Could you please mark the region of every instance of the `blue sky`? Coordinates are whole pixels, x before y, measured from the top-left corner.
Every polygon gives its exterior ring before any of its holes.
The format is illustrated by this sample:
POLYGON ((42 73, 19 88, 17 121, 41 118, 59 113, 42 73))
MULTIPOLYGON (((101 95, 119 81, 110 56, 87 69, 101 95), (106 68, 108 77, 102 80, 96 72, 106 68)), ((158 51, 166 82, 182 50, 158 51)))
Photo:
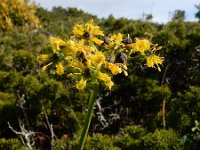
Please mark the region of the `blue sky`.
POLYGON ((71 7, 75 7, 91 14, 96 15, 100 18, 105 17, 103 18, 107 18, 111 13, 115 18, 125 17, 131 19, 141 19, 144 13, 148 14, 151 13, 153 14, 153 21, 156 22, 164 23, 170 20, 171 17, 174 11, 175 10, 179 9, 181 10, 185 10, 186 14, 186 20, 191 21, 195 21, 195 15, 194 15, 197 11, 197 9, 193 6, 196 4, 200 4, 200 0, 35 0, 36 4, 38 4, 41 6, 50 10, 53 6, 61 6, 64 8, 71 7))

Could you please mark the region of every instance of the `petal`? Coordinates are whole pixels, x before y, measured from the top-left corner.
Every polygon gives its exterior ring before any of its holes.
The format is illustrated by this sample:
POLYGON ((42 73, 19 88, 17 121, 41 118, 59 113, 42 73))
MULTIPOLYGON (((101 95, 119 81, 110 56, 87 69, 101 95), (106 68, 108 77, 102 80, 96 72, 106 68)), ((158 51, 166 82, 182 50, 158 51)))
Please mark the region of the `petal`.
POLYGON ((64 74, 64 68, 62 64, 60 63, 59 62, 56 66, 56 72, 59 76, 60 75, 64 74))

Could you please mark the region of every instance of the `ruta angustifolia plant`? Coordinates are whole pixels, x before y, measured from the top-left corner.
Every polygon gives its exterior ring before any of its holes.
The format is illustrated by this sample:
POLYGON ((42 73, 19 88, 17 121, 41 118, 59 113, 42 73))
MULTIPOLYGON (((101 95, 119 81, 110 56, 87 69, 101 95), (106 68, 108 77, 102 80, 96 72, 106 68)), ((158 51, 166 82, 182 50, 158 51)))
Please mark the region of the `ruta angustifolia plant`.
POLYGON ((73 35, 67 40, 63 40, 57 37, 50 37, 51 48, 49 52, 38 56, 38 60, 41 65, 41 72, 47 71, 50 75, 62 76, 65 80, 70 79, 75 83, 75 87, 80 91, 89 91, 90 95, 88 105, 88 110, 85 119, 85 124, 83 130, 81 134, 79 145, 79 149, 82 150, 84 146, 85 138, 86 138, 91 121, 96 96, 98 92, 98 89, 102 83, 110 92, 114 84, 112 80, 112 76, 122 73, 126 76, 128 76, 128 62, 136 53, 138 58, 146 62, 146 66, 156 68, 160 71, 160 66, 163 62, 163 58, 158 56, 156 53, 162 48, 156 44, 152 44, 149 40, 145 39, 141 39, 137 38, 133 41, 128 35, 126 36, 120 33, 115 34, 111 34, 107 36, 104 35, 103 31, 100 30, 99 26, 94 25, 93 20, 91 20, 85 24, 76 24, 73 29, 73 35))

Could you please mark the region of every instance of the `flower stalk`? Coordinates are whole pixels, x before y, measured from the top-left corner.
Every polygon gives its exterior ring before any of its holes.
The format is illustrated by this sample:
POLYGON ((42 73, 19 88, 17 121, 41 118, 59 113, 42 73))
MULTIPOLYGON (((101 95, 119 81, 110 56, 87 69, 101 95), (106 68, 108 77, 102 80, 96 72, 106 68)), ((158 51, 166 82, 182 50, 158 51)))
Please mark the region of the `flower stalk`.
POLYGON ((92 115, 93 117, 93 112, 95 101, 94 91, 92 90, 90 90, 89 102, 87 114, 86 114, 84 127, 82 131, 79 143, 78 150, 83 150, 86 137, 87 137, 88 131, 91 123, 92 115))
MULTIPOLYGON (((78 150, 83 150, 84 145, 92 119, 96 93, 91 89, 91 85, 95 84, 99 85, 103 84, 107 90, 111 90, 114 85, 112 76, 122 73, 126 76, 128 76, 128 61, 136 54, 137 58, 146 62, 146 67, 157 68, 160 72, 161 70, 159 66, 163 64, 163 58, 157 55, 157 51, 159 51, 162 47, 152 43, 147 39, 140 39, 136 38, 133 41, 129 36, 127 37, 120 33, 115 34, 111 34, 107 36, 101 31, 100 27, 94 24, 93 20, 91 20, 85 24, 76 24, 73 29, 73 33, 68 40, 63 40, 58 37, 50 37, 50 46, 51 51, 47 54, 42 54, 38 56, 38 61, 42 67, 41 72, 47 71, 50 74, 56 77, 59 76, 74 81, 76 89, 79 91, 85 91, 89 90, 90 94, 89 99, 88 110, 85 119, 85 124, 80 138, 78 150)), ((165 110, 165 102, 163 105, 163 110, 165 110)), ((163 118, 164 125, 165 127, 165 118, 163 118)), ((165 111, 163 111, 163 116, 165 116, 165 111)))

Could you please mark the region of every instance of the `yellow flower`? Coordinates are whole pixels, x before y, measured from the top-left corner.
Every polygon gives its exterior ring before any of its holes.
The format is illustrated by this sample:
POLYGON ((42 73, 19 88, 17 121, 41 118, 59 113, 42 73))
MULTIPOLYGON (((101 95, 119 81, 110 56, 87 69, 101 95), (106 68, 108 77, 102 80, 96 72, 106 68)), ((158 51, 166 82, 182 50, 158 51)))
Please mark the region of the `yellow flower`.
POLYGON ((123 35, 120 33, 116 34, 113 34, 110 39, 112 39, 110 40, 118 44, 122 44, 121 43, 123 39, 123 35))
POLYGON ((107 67, 112 73, 112 74, 116 75, 122 72, 121 68, 117 65, 112 63, 108 63, 107 66, 107 67))
POLYGON ((89 22, 84 25, 77 24, 73 29, 74 36, 75 35, 76 35, 86 39, 93 42, 98 45, 100 45, 104 42, 96 37, 98 36, 102 36, 104 35, 102 31, 100 30, 99 26, 95 26, 93 23, 93 20, 90 20, 89 22))
POLYGON ((81 49, 84 49, 84 52, 89 53, 91 53, 97 51, 97 48, 94 46, 83 45, 85 46, 81 49))
POLYGON ((84 33, 84 26, 79 24, 78 24, 74 26, 73 31, 74 35, 78 35, 82 36, 84 33))
POLYGON ((71 40, 70 40, 65 43, 66 47, 66 49, 64 51, 65 55, 70 55, 75 54, 78 50, 78 49, 75 42, 71 40))
POLYGON ((51 37, 50 40, 51 45, 54 53, 55 53, 55 52, 60 50, 60 46, 65 46, 66 43, 64 43, 66 42, 60 39, 55 37, 51 37))
POLYGON ((49 60, 49 55, 47 54, 42 54, 38 56, 37 59, 40 63, 44 64, 45 63, 49 60))
POLYGON ((103 41, 95 37, 91 37, 90 40, 94 42, 95 44, 100 45, 104 42, 103 41))
POLYGON ((78 69, 81 73, 82 72, 86 69, 86 67, 82 62, 78 61, 74 62, 71 63, 71 67, 73 67, 74 69, 78 69))
POLYGON ((98 73, 97 78, 103 81, 104 81, 105 85, 107 86, 110 91, 111 89, 114 84, 111 79, 111 78, 108 74, 104 73, 100 73, 102 72, 98 73))
POLYGON ((103 36, 104 35, 102 31, 100 30, 99 26, 95 26, 93 23, 93 22, 92 18, 85 26, 86 27, 86 31, 91 33, 93 35, 99 35, 103 36))
POLYGON ((59 62, 56 66, 56 72, 59 76, 60 75, 64 74, 64 68, 62 64, 60 63, 59 62))
POLYGON ((109 37, 111 38, 107 37, 105 39, 105 43, 107 43, 103 46, 107 49, 112 49, 116 50, 117 49, 121 46, 124 47, 124 44, 122 42, 123 38, 123 34, 119 33, 118 34, 114 34, 109 37))
POLYGON ((144 56, 145 52, 146 51, 151 49, 151 47, 152 44, 149 40, 145 39, 140 40, 136 38, 136 42, 132 44, 131 44, 133 52, 138 51, 142 53, 144 56))
POLYGON ((96 68, 97 69, 99 69, 103 63, 105 63, 106 58, 105 57, 103 53, 99 51, 97 51, 94 55, 92 54, 93 55, 88 55, 86 59, 90 60, 93 66, 94 65, 96 68))
POLYGON ((75 86, 76 86, 77 89, 81 91, 82 90, 84 90, 86 86, 87 80, 84 80, 83 78, 78 82, 77 82, 75 86))
POLYGON ((154 67, 154 65, 156 65, 158 70, 161 71, 160 67, 158 65, 163 63, 163 59, 160 57, 153 54, 154 55, 147 56, 146 60, 147 58, 147 67, 154 67))

